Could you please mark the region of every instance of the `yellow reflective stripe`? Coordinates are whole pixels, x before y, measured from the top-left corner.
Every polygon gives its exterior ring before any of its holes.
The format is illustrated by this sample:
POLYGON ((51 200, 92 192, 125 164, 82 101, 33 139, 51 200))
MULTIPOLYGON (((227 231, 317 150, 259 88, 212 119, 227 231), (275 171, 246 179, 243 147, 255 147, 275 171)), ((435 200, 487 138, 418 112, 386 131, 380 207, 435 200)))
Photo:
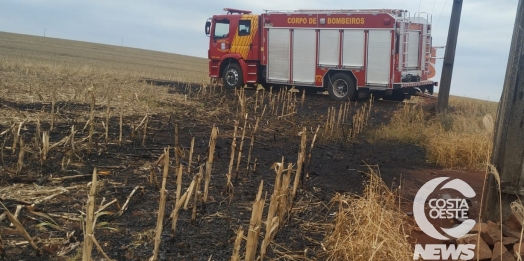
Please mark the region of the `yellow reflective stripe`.
POLYGON ((231 44, 231 48, 230 52, 237 53, 241 55, 243 59, 247 59, 249 52, 250 48, 249 47, 252 43, 258 29, 258 23, 259 15, 242 15, 242 20, 251 20, 251 31, 249 35, 245 36, 238 36, 239 31, 237 27, 235 35, 231 44))

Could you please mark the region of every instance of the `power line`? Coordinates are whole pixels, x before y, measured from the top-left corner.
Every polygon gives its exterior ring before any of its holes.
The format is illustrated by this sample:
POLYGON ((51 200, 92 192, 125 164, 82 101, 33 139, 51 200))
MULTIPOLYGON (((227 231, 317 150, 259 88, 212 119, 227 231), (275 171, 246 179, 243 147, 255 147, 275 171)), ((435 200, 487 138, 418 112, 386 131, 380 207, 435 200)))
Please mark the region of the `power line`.
POLYGON ((436 24, 435 26, 436 28, 440 20, 442 15, 447 3, 447 0, 446 0, 444 5, 442 9, 436 24))
POLYGON ((431 14, 433 14, 436 3, 436 0, 434 0, 434 3, 432 9, 431 14))

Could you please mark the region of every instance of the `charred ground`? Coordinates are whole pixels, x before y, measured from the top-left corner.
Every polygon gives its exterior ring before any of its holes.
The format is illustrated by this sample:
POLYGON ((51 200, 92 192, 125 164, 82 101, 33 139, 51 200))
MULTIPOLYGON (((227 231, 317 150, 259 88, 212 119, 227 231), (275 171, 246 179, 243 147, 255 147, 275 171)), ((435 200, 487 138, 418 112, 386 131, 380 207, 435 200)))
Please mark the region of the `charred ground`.
MULTIPOLYGON (((214 125, 219 131, 215 151, 207 204, 198 204, 196 224, 191 222, 191 209, 181 209, 176 231, 173 236, 169 217, 174 205, 176 184, 174 159, 172 160, 166 188, 168 192, 159 260, 228 260, 231 256, 237 228, 248 229, 252 206, 260 181, 264 180, 264 191, 271 194, 276 172, 270 168, 276 162, 296 163, 300 141, 299 132, 306 127, 309 145, 316 129, 320 125, 319 137, 312 151, 312 159, 294 202, 292 214, 269 248, 269 257, 287 260, 323 260, 322 242, 332 218, 333 209, 330 202, 336 193, 360 193, 369 167, 378 168, 384 181, 394 187, 407 179, 415 187, 432 175, 417 177, 418 173, 428 173, 432 166, 426 162, 424 149, 412 144, 385 142, 368 142, 365 131, 387 122, 398 107, 410 104, 383 101, 350 103, 346 120, 333 132, 323 132, 333 111, 348 105, 330 101, 326 94, 310 95, 281 96, 281 108, 290 108, 291 114, 272 109, 270 100, 281 94, 274 92, 272 98, 265 92, 248 89, 241 92, 206 86, 198 83, 205 71, 193 67, 182 72, 191 71, 199 76, 155 75, 151 73, 118 73, 118 64, 128 65, 125 51, 112 61, 111 73, 103 73, 94 69, 50 68, 45 62, 55 56, 41 57, 32 65, 30 56, 13 56, 5 58, 0 70, 2 81, 0 103, 1 118, 2 170, 0 194, 6 207, 14 214, 18 204, 23 206, 18 217, 29 234, 44 251, 39 257, 5 218, 0 228, 7 260, 81 260, 79 242, 83 242, 83 226, 80 217, 84 214, 91 173, 96 166, 100 175, 95 207, 116 199, 118 203, 110 205, 106 210, 113 213, 101 216, 94 235, 105 252, 114 260, 147 260, 152 254, 160 195, 160 183, 150 182, 151 172, 161 181, 161 165, 154 165, 167 147, 173 152, 176 125, 179 131, 179 145, 182 150, 181 164, 187 167, 187 159, 192 137, 195 141, 191 173, 184 172, 182 188, 186 189, 207 156, 211 130, 214 125), (243 127, 242 111, 248 114, 242 159, 238 171, 234 168, 232 196, 228 191, 226 184, 235 119, 243 127), (51 145, 58 143, 71 134, 71 127, 75 125, 77 149, 72 151, 63 143, 52 149, 44 162, 39 151, 38 122, 42 131, 49 131, 51 145), (92 86, 95 92, 93 143, 88 147, 90 103, 89 90, 92 86), (247 152, 257 116, 261 117, 252 152, 251 165, 247 166, 247 152), (368 109, 372 107, 364 119, 363 131, 351 137, 348 133, 361 123, 353 120, 363 110, 368 109), (22 167, 19 171, 20 147, 13 149, 18 136, 23 138, 25 151, 22 167), (121 216, 115 215, 135 187, 139 187, 121 216), (52 132, 50 113, 53 102, 56 107, 52 132), (109 110, 108 139, 106 144, 105 133, 108 106, 109 110), (120 132, 120 111, 122 111, 122 143, 117 142, 120 132), (86 175, 75 179, 60 179, 73 175, 86 175), (20 193, 35 190, 34 196, 20 193), (63 256, 57 256, 70 248, 74 249, 63 256), (54 196, 35 204, 34 200, 54 196), (58 95, 53 99, 53 89, 58 95), (147 115, 147 125, 143 120, 147 115)), ((30 38, 2 34, 3 40, 31 42, 30 38)), ((204 59, 190 61, 205 69, 204 59)), ((21 53, 34 52, 35 45, 31 45, 21 53)), ((95 259, 102 257, 93 249, 95 259)), ((242 130, 238 130, 238 146, 242 130)), ((77 44, 64 42, 65 47, 77 44)), ((84 61, 81 54, 75 61, 84 61)), ((102 57, 100 64, 110 58, 102 57)))

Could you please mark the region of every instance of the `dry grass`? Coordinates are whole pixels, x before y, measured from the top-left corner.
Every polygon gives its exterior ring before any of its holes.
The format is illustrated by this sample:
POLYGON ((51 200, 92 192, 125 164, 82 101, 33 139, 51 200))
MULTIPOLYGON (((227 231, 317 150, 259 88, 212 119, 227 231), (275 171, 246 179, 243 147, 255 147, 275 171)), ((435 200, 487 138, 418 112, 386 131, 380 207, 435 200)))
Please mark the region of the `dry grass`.
POLYGON ((327 234, 324 243, 326 250, 326 260, 412 260, 413 251, 406 235, 409 235, 412 228, 406 215, 399 210, 398 195, 387 187, 378 174, 370 168, 369 178, 363 196, 356 196, 336 195, 332 201, 339 206, 331 232, 327 234))
POLYGON ((425 106, 420 103, 401 104, 399 108, 394 114, 390 122, 371 132, 370 139, 374 142, 379 142, 385 140, 417 144, 422 146, 426 149, 428 161, 443 167, 457 169, 480 170, 485 168, 485 163, 492 146, 492 132, 485 127, 484 118, 487 114, 494 118, 497 110, 497 103, 466 98, 450 97, 450 109, 447 114, 435 115, 425 106))

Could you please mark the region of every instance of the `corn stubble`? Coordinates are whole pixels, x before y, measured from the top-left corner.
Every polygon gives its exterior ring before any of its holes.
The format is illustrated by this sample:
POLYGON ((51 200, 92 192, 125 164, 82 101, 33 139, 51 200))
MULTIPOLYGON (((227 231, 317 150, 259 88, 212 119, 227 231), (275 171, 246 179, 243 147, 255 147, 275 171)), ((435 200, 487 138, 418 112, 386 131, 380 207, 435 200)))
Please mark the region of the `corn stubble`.
MULTIPOLYGON (((297 163, 297 167, 293 184, 291 184, 291 180, 293 172, 293 164, 289 162, 286 169, 283 156, 281 162, 274 163, 272 167, 276 174, 273 192, 270 197, 270 201, 266 218, 265 226, 262 226, 262 216, 265 202, 265 198, 262 198, 263 180, 261 181, 256 198, 253 204, 252 211, 246 244, 245 261, 255 261, 257 250, 259 244, 258 239, 263 227, 265 228, 264 237, 261 243, 259 255, 260 260, 264 260, 267 254, 267 249, 278 232, 288 220, 287 220, 291 214, 293 205, 293 201, 297 193, 302 174, 302 170, 305 163, 306 156, 307 138, 305 126, 299 136, 301 136, 300 148, 297 163)), ((231 260, 239 260, 239 251, 241 247, 241 239, 244 232, 241 227, 237 233, 237 239, 234 246, 231 260)), ((312 152, 315 137, 312 142, 310 152, 312 152)))
POLYGON ((264 239, 263 239, 260 251, 261 260, 264 260, 267 253, 267 248, 285 222, 284 218, 286 214, 289 214, 291 205, 290 199, 292 200, 289 187, 290 185, 292 168, 292 164, 288 162, 287 173, 282 176, 284 171, 284 157, 280 163, 275 163, 273 167, 277 175, 276 176, 273 194, 271 195, 269 209, 268 209, 264 239))
POLYGON ((234 125, 234 129, 232 141, 231 146, 230 162, 229 163, 228 174, 226 174, 227 180, 226 186, 227 186, 229 195, 230 194, 231 196, 233 192, 233 185, 231 181, 232 179, 232 173, 235 156, 236 148, 236 144, 237 136, 236 138, 238 126, 238 121, 235 120, 234 125))
POLYGON ((194 194, 194 200, 193 204, 191 220, 191 223, 194 227, 196 224, 197 212, 197 208, 199 197, 200 184, 202 179, 203 171, 202 165, 201 167, 200 165, 199 172, 195 177, 196 181, 196 188, 194 194))
MULTIPOLYGON (((234 246, 232 260, 239 260, 242 241, 246 235, 246 260, 255 260, 258 249, 263 260, 266 256, 268 249, 279 230, 286 222, 291 212, 293 199, 297 193, 299 184, 306 173, 311 160, 315 141, 323 136, 318 125, 314 133, 309 150, 307 149, 308 131, 305 126, 301 126, 299 151, 295 170, 291 162, 284 169, 284 159, 273 167, 277 175, 273 192, 270 197, 268 213, 262 222, 266 198, 263 194, 262 181, 254 203, 250 226, 247 231, 240 227, 234 246), (264 229, 264 237, 260 238, 264 229)), ((236 162, 236 175, 238 179, 242 158, 245 158, 247 172, 256 170, 257 160, 256 155, 252 155, 255 144, 257 131, 261 129, 261 125, 268 126, 270 121, 282 120, 293 124, 293 116, 298 110, 296 93, 284 88, 277 92, 257 90, 254 100, 246 95, 243 88, 238 91, 239 118, 235 121, 227 183, 230 193, 230 201, 233 196, 233 168, 236 162), (243 146, 247 135, 250 139, 248 146, 243 146), (254 115, 252 124, 248 114, 254 115), (242 128, 242 132, 239 136, 238 128, 242 128), (244 153, 244 147, 248 147, 248 152, 244 153), (242 121, 243 128, 238 125, 242 121)), ((58 142, 50 143, 49 131, 42 130, 39 117, 37 123, 37 135, 34 141, 40 151, 40 159, 43 164, 49 157, 49 152, 60 147, 67 148, 66 157, 63 158, 62 169, 66 170, 74 156, 81 160, 78 154, 86 147, 91 153, 98 140, 104 139, 106 147, 112 144, 110 132, 111 102, 114 95, 112 87, 107 90, 105 111, 98 115, 95 108, 97 99, 102 100, 95 95, 95 85, 87 90, 87 99, 89 106, 88 118, 84 128, 88 130, 86 136, 75 137, 75 125, 71 125, 71 133, 58 142), (95 122, 100 118, 103 132, 97 134, 95 122)), ((197 210, 200 199, 204 208, 208 200, 216 142, 218 135, 218 128, 213 126, 209 142, 207 157, 205 163, 198 166, 199 173, 194 176, 187 189, 182 194, 182 178, 184 168, 180 160, 185 157, 179 143, 178 123, 175 129, 173 150, 177 181, 176 197, 171 215, 172 231, 174 236, 181 207, 188 211, 191 200, 191 223, 196 226, 197 210), (203 181, 203 193, 199 192, 203 181)), ((167 196, 166 186, 169 168, 169 148, 167 148, 150 170, 149 182, 158 186, 160 190, 159 210, 155 234, 152 260, 157 260, 160 249, 160 240, 167 196), (163 166, 162 180, 160 183, 154 169, 159 165, 163 166)), ((346 103, 338 109, 332 108, 329 114, 329 120, 326 124, 333 135, 349 118, 350 103, 346 103)), ((132 139, 139 135, 142 147, 146 147, 148 131, 153 125, 149 126, 154 113, 147 111, 138 124, 134 122, 129 123, 132 139)), ((20 130, 25 122, 21 122, 10 129, 14 136, 12 149, 14 154, 16 147, 20 147, 17 169, 19 173, 23 166, 25 147, 24 137, 20 137, 20 130)), ((121 147, 127 140, 123 137, 125 104, 124 96, 119 93, 118 98, 118 136, 114 138, 121 147)), ((87 246, 85 253, 90 253, 93 245, 105 256, 93 233, 86 233, 85 241, 87 246)), ((187 169, 188 175, 192 174, 195 137, 192 136, 187 169)), ((214 89, 203 87, 195 94, 199 97, 216 97, 214 89)), ((137 186, 130 194, 123 208, 118 213, 119 217, 123 214, 136 190, 143 186, 137 186)), ((141 102, 143 98, 134 93, 134 102, 141 102)), ((94 221, 90 227, 86 227, 87 232, 94 230, 94 221)), ((200 155, 197 155, 197 160, 200 164, 200 155)), ((304 95, 300 103, 304 103, 304 95)), ((53 110, 52 115, 57 114, 53 110)))
POLYGON ((368 124, 373 107, 373 101, 371 98, 370 101, 357 108, 352 106, 349 102, 342 104, 338 107, 331 106, 328 110, 322 133, 321 140, 323 142, 348 142, 356 140, 360 134, 364 132, 365 128, 368 124), (355 113, 352 113, 353 109, 355 113))
POLYGON ((204 207, 207 202, 208 198, 210 181, 211 179, 211 175, 213 163, 216 141, 218 134, 218 128, 216 128, 213 124, 209 145, 209 151, 208 158, 206 162, 205 174, 204 183, 204 193, 202 201, 203 201, 204 207))
POLYGON ((90 100, 90 105, 89 124, 89 132, 88 136, 89 142, 88 146, 89 152, 91 152, 93 147, 93 143, 92 139, 94 130, 94 109, 96 100, 93 88, 92 88, 88 90, 89 95, 91 99, 90 100))
POLYGON ((154 261, 158 260, 158 257, 160 245, 161 235, 163 227, 163 221, 165 209, 166 199, 166 184, 169 171, 169 148, 164 149, 164 159, 163 170, 162 183, 160 191, 160 199, 159 210, 157 216, 156 232, 154 242, 153 256, 148 260, 154 261))
MULTIPOLYGON (((276 174, 273 191, 269 197, 267 216, 263 215, 266 201, 262 181, 257 192, 247 230, 241 226, 237 231, 232 252, 232 260, 240 260, 243 240, 246 244, 245 260, 256 260, 258 249, 261 259, 267 258, 269 248, 278 232, 288 220, 292 212, 293 198, 297 194, 299 182, 308 172, 315 142, 337 141, 354 139, 364 130, 372 108, 371 102, 357 110, 355 116, 351 117, 353 106, 349 103, 330 108, 325 122, 317 122, 305 128, 304 124, 296 121, 299 104, 305 105, 305 92, 298 93, 291 89, 283 88, 277 91, 260 89, 250 98, 242 87, 237 93, 236 105, 238 110, 235 116, 233 140, 227 177, 227 186, 232 190, 233 169, 236 165, 237 178, 242 158, 247 158, 247 170, 255 171, 257 162, 256 155, 252 155, 257 132, 266 131, 273 122, 287 123, 294 135, 300 130, 300 147, 297 161, 286 165, 284 159, 272 166, 276 174), (243 149, 246 135, 251 138, 247 155, 243 149), (308 149, 308 144, 309 132, 313 137, 308 149), (297 94, 302 96, 297 103, 297 94), (242 128, 242 134, 238 133, 238 128, 242 128), (308 131, 312 126, 317 128, 308 131)), ((91 71, 80 68, 78 72, 63 69, 51 73, 56 76, 72 77, 81 73, 82 89, 63 94, 66 88, 61 89, 58 98, 71 97, 68 102, 89 104, 87 124, 88 134, 75 136, 75 125, 71 126, 71 134, 58 142, 50 142, 50 133, 55 134, 63 122, 57 106, 61 101, 57 100, 56 84, 47 88, 52 90, 50 96, 45 89, 33 91, 43 101, 42 94, 47 94, 52 104, 50 113, 45 113, 47 123, 51 123, 51 128, 43 130, 38 117, 34 151, 40 151, 40 158, 42 163, 48 160, 53 149, 67 146, 71 153, 69 157, 81 152, 84 146, 91 150, 98 140, 104 139, 107 147, 113 137, 121 145, 127 142, 124 132, 125 126, 130 127, 132 139, 137 138, 139 144, 146 148, 148 131, 155 128, 149 108, 164 109, 157 105, 166 100, 160 95, 151 93, 151 87, 144 84, 118 83, 126 86, 126 92, 113 93, 114 88, 108 88, 105 114, 95 110, 96 100, 102 100, 94 94, 95 87, 107 85, 107 81, 91 82, 100 75, 95 69, 91 71), (118 134, 111 138, 110 125, 117 123, 110 121, 112 96, 118 99, 118 134), (138 125, 133 121, 124 123, 124 116, 141 115, 142 119, 138 125), (101 122, 104 128, 101 135, 95 131, 96 122, 101 122), (76 98, 89 87, 93 87, 87 93, 87 98, 76 98)), ((371 225, 371 220, 385 229, 401 228, 401 222, 391 224, 386 218, 396 216, 389 212, 390 194, 384 193, 377 184, 373 194, 368 191, 361 201, 345 198, 337 198, 343 215, 338 215, 332 234, 325 241, 329 250, 328 254, 345 253, 342 248, 362 252, 364 257, 380 260, 383 249, 390 249, 389 240, 393 237, 404 238, 403 234, 388 234, 381 238, 371 225), (344 227, 344 222, 360 225, 370 230, 373 235, 364 234, 364 231, 356 232, 361 238, 343 233, 359 229, 356 225, 344 227), (368 212, 358 213, 349 210, 354 207, 372 206, 377 213, 380 209, 384 214, 368 212), (367 224, 364 215, 372 215, 367 224), (365 247, 376 246, 374 252, 365 247), (352 242, 345 245, 335 242, 352 242), (380 214, 384 219, 381 224, 379 218, 380 214)), ((202 201, 203 206, 208 202, 215 146, 219 129, 212 127, 207 160, 200 164, 200 155, 196 155, 198 165, 192 162, 196 137, 192 137, 187 170, 187 175, 192 175, 192 169, 198 169, 198 174, 194 175, 187 189, 183 191, 182 179, 183 175, 182 156, 176 128, 174 152, 175 158, 176 184, 175 200, 171 216, 174 235, 180 211, 191 209, 191 224, 196 225, 198 203, 202 201)), ((160 190, 159 208, 152 260, 158 259, 158 255, 166 201, 169 194, 165 189, 169 170, 169 147, 151 169, 149 182, 156 183, 160 190), (161 185, 155 172, 157 165, 163 166, 161 185)), ((194 75, 173 76, 166 73, 164 78, 185 82, 187 77, 192 80, 179 84, 186 94, 174 97, 178 102, 191 105, 192 101, 199 105, 201 100, 222 99, 216 85, 194 84, 200 79, 194 75)), ((22 169, 24 161, 29 155, 22 155, 29 142, 18 136, 24 122, 14 124, 9 133, 14 136, 12 150, 14 154, 17 147, 21 148, 18 155, 19 161, 17 169, 22 169)), ((88 230, 84 239, 87 246, 100 246, 92 234, 88 230)), ((94 195, 88 198, 88 219, 94 220, 94 195)), ((118 217, 124 213, 133 195, 141 186, 136 186, 119 212, 118 217)), ((341 254, 329 260, 345 260, 354 256, 341 254)), ((139 72, 131 77, 134 81, 138 75, 155 75, 155 72, 139 72)), ((390 260, 402 260, 402 255, 389 255, 390 260)), ((202 66, 204 72, 208 67, 202 66)))
POLYGON ((235 239, 232 257, 231 256, 231 261, 240 261, 240 257, 241 243, 244 236, 244 230, 242 226, 241 225, 237 231, 237 235, 235 239))
POLYGON ((88 235, 93 235, 94 231, 94 215, 95 201, 97 182, 97 171, 96 167, 93 171, 92 180, 88 197, 86 208, 86 215, 84 235, 84 244, 82 252, 83 256, 82 260, 91 260, 92 249, 93 245, 93 240, 88 235))
POLYGON ((194 178, 192 181, 190 185, 187 190, 186 190, 182 196, 180 196, 181 190, 181 180, 183 169, 181 165, 177 177, 177 189, 176 196, 177 196, 173 210, 171 215, 172 221, 172 232, 174 237, 176 230, 176 228, 177 224, 180 210, 186 202, 190 199, 192 191, 195 185, 196 180, 194 178))
POLYGON ((412 260, 413 252, 410 243, 405 235, 409 235, 412 228, 407 220, 407 216, 398 209, 398 195, 395 191, 391 191, 376 172, 370 168, 369 179, 366 185, 363 196, 343 195, 338 194, 332 200, 333 205, 339 205, 335 220, 323 243, 326 249, 323 259, 328 261, 349 260, 412 260))
POLYGON ((263 181, 261 181, 256 198, 253 204, 252 211, 247 238, 246 246, 245 261, 255 261, 256 252, 258 244, 258 240, 261 229, 262 217, 263 210, 265 202, 265 198, 266 197, 262 198, 263 188, 263 181))
POLYGON ((244 117, 244 126, 243 124, 242 134, 239 147, 238 149, 238 153, 236 169, 236 175, 235 173, 236 178, 238 178, 239 172, 239 168, 241 161, 243 149, 244 140, 246 133, 248 118, 248 114, 245 114, 244 117))
POLYGON ((109 141, 109 124, 111 108, 111 101, 112 97, 111 96, 113 93, 111 89, 106 86, 107 90, 106 98, 107 98, 106 112, 105 129, 105 136, 104 134, 105 140, 105 142, 106 148, 109 141))

